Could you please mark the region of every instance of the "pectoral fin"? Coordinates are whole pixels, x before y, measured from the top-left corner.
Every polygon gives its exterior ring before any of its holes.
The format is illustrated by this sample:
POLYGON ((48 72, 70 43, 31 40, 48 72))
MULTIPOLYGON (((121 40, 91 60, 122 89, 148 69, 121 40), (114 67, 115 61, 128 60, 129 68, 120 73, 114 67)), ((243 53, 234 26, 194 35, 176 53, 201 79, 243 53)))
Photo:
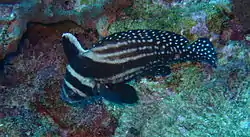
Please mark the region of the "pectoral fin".
POLYGON ((135 89, 131 86, 127 84, 119 83, 121 84, 117 84, 107 85, 106 86, 101 88, 100 93, 100 95, 104 97, 106 99, 113 102, 121 104, 120 103, 132 104, 137 102, 139 98, 138 97, 135 89))

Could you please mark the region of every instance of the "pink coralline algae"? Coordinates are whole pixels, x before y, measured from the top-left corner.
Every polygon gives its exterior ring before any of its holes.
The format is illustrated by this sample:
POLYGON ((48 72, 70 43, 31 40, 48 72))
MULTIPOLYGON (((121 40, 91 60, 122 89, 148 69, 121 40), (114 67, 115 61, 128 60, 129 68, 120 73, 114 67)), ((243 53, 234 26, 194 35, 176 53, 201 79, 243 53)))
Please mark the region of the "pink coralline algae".
POLYGON ((244 33, 242 25, 240 24, 239 23, 236 19, 231 19, 233 20, 229 20, 227 23, 227 27, 222 31, 220 38, 222 41, 222 42, 230 40, 243 40, 244 38, 244 33))
POLYGON ((205 36, 209 33, 208 30, 206 23, 206 13, 204 12, 200 12, 196 13, 193 13, 192 15, 192 19, 196 21, 197 23, 196 25, 191 28, 190 32, 191 34, 195 34, 199 36, 205 36))
POLYGON ((191 34, 195 34, 199 36, 204 36, 208 34, 208 29, 205 23, 198 22, 196 25, 191 28, 190 32, 191 34))

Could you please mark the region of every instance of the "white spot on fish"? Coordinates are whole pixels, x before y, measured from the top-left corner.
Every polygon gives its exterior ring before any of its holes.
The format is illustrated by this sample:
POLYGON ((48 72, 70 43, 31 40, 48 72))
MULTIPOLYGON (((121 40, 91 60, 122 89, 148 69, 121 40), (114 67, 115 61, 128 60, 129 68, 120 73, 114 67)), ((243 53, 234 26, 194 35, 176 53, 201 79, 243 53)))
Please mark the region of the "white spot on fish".
POLYGON ((149 42, 153 42, 153 39, 148 39, 150 40, 146 40, 149 42))

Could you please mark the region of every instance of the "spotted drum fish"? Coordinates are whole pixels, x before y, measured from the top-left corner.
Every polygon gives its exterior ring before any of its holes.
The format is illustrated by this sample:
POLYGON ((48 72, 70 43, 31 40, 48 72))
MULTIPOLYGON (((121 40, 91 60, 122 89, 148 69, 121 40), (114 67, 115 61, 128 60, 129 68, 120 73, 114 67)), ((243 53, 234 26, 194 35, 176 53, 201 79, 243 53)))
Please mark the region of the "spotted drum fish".
POLYGON ((200 38, 192 43, 190 45, 188 40, 183 36, 172 32, 157 30, 128 30, 130 31, 116 33, 106 37, 92 46, 92 48, 85 50, 76 38, 76 37, 69 33, 64 33, 62 36, 62 41, 65 53, 69 62, 66 68, 66 73, 63 82, 61 95, 62 99, 70 104, 73 104, 81 102, 93 96, 100 96, 111 101, 132 104, 138 101, 138 97, 134 88, 126 83, 133 79, 144 76, 166 75, 170 73, 170 69, 169 65, 174 63, 190 61, 193 62, 205 62, 216 68, 216 52, 211 42, 205 38, 200 38))

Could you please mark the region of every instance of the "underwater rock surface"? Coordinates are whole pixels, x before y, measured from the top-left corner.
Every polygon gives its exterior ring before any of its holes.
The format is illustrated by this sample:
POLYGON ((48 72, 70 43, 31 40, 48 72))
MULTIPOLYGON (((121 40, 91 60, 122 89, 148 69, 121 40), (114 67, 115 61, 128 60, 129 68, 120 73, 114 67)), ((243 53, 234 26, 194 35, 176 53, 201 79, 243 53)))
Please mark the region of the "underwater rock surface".
POLYGON ((106 30, 110 23, 115 22, 116 17, 121 11, 122 9, 127 7, 131 4, 131 0, 123 0, 119 1, 115 0, 101 0, 97 3, 93 3, 86 5, 82 4, 80 0, 22 0, 13 2, 6 1, 0 2, 0 50, 0 59, 2 59, 8 54, 16 51, 18 47, 18 44, 24 33, 26 32, 28 23, 34 23, 49 24, 56 23, 64 21, 71 21, 80 26, 86 29, 96 28, 101 36, 107 35, 106 30))
MULTIPOLYGON (((119 1, 113 0, 108 9, 112 9, 105 13, 104 18, 99 15, 103 12, 103 8, 98 8, 97 14, 87 12, 95 18, 89 22, 84 22, 89 18, 81 15, 81 11, 72 13, 73 17, 66 13, 62 15, 53 14, 53 19, 47 16, 52 22, 43 19, 44 15, 51 15, 56 11, 74 11, 74 3, 68 6, 52 5, 58 0, 42 0, 43 4, 48 4, 48 8, 43 9, 41 13, 36 16, 35 22, 21 21, 9 16, 22 1, 8 1, 0 2, 0 34, 0 57, 4 59, 5 69, 0 74, 0 136, 8 136, 23 137, 30 136, 34 137, 43 136, 68 137, 82 136, 87 137, 161 137, 218 136, 226 137, 233 136, 248 137, 250 133, 250 54, 250 45, 246 22, 230 7, 239 6, 229 0, 147 0, 123 0, 119 1), (172 73, 167 76, 147 77, 128 83, 138 91, 139 103, 132 105, 120 105, 104 100, 97 100, 84 107, 77 107, 69 106, 59 98, 60 88, 65 71, 65 66, 67 62, 60 39, 63 32, 71 32, 88 48, 101 37, 118 32, 132 29, 157 29, 175 32, 183 35, 192 41, 202 36, 210 38, 216 49, 218 60, 216 70, 204 64, 194 63, 186 63, 171 65, 172 73), (7 57, 7 50, 12 52, 18 50, 18 54, 7 57), (75 22, 56 22, 65 18, 75 22)), ((85 9, 90 5, 98 4, 103 6, 103 0, 69 0, 85 9)), ((26 17, 25 12, 18 12, 17 17, 26 17)), ((20 9, 27 10, 27 6, 20 9)), ((38 1, 33 0, 33 4, 38 1)))

